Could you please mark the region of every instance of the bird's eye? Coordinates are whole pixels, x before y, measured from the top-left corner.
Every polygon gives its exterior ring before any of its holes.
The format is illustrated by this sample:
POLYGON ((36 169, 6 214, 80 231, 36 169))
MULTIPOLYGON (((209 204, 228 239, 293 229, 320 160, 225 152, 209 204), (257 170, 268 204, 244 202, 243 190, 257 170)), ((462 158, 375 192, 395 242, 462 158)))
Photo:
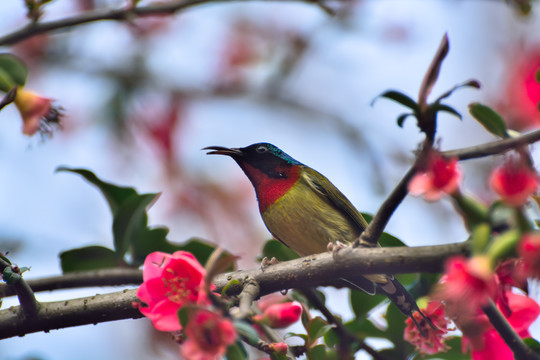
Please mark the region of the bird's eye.
POLYGON ((268 149, 266 146, 262 145, 261 145, 257 147, 256 150, 259 153, 263 153, 269 150, 268 149))

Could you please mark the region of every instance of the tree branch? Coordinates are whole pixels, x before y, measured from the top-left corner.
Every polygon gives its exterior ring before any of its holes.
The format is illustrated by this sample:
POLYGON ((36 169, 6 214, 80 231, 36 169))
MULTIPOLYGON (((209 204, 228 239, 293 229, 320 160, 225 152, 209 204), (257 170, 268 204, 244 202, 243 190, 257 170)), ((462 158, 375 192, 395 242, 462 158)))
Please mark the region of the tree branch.
MULTIPOLYGON (((4 36, 0 37, 0 46, 11 45, 34 36, 56 30, 65 29, 75 26, 94 22, 107 20, 118 21, 130 21, 136 18, 150 16, 169 15, 188 8, 198 5, 216 3, 229 2, 250 1, 248 0, 176 0, 153 4, 134 8, 130 7, 126 7, 110 10, 97 10, 90 12, 82 13, 71 17, 53 21, 45 22, 31 22, 20 29, 4 36)), ((279 0, 277 1, 286 2, 297 1, 315 4, 328 13, 328 9, 321 1, 311 0, 279 0)))
MULTIPOLYGON (((260 285, 260 297, 283 289, 312 287, 324 285, 347 286, 344 282, 338 280, 342 273, 355 274, 362 274, 386 272, 394 273, 423 272, 441 272, 445 259, 453 255, 464 254, 468 252, 466 243, 417 247, 372 248, 344 248, 335 253, 322 253, 269 266, 262 270, 258 268, 217 275, 213 280, 218 293, 234 279, 239 283, 228 285, 227 294, 233 296, 241 293, 246 283, 253 280, 260 285)), ((115 320, 143 317, 139 311, 133 307, 132 302, 137 301, 136 290, 126 290, 119 292, 65 301, 51 302, 43 302, 35 317, 30 318, 20 316, 20 305, 0 311, 0 339, 36 332, 115 320)))
MULTIPOLYGON (((393 213, 408 193, 407 187, 409 182, 415 174, 415 167, 413 166, 407 172, 399 183, 383 203, 368 226, 361 235, 359 239, 355 242, 355 247, 364 244, 369 246, 373 246, 381 235, 389 220, 393 213)), ((476 146, 450 151, 443 152, 443 155, 449 157, 456 157, 461 160, 477 158, 503 153, 513 149, 522 145, 531 144, 540 140, 540 129, 530 133, 514 138, 500 140, 476 146)))
MULTIPOLYGON (((38 279, 31 279, 26 281, 34 293, 38 292, 55 290, 99 286, 109 286, 133 284, 137 285, 142 283, 142 271, 138 269, 126 268, 114 268, 101 270, 67 273, 62 275, 38 279)), ((6 284, 0 284, 0 298, 16 295, 15 288, 6 284)))
MULTIPOLYGON (((20 274, 19 270, 15 275, 19 278, 12 283, 13 284, 8 285, 17 296, 20 304, 17 314, 19 316, 28 317, 32 317, 39 311, 40 305, 36 299, 33 292, 31 288, 20 274)), ((7 261, 1 258, 0 259, 0 267, 2 270, 2 276, 5 281, 10 281, 7 279, 6 270, 9 269, 13 269, 13 266, 7 261)))
POLYGON ((516 359, 531 360, 540 360, 540 356, 524 343, 518 334, 514 330, 507 320, 497 308, 493 301, 491 299, 489 304, 483 308, 484 313, 486 314, 489 320, 494 327, 514 354, 516 359))

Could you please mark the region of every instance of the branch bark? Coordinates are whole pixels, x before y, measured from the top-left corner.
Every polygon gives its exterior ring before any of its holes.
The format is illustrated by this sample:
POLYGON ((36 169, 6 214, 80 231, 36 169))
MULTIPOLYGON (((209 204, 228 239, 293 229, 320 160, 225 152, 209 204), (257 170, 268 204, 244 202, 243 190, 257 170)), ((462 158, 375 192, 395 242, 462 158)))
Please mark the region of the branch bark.
MULTIPOLYGON (((313 287, 323 285, 346 286, 345 282, 337 280, 343 273, 354 274, 362 274, 386 272, 394 273, 423 272, 441 272, 445 258, 459 254, 467 254, 467 243, 459 243, 446 245, 415 247, 373 248, 344 248, 335 253, 322 253, 269 266, 262 270, 258 268, 217 275, 213 280, 218 293, 233 280, 237 280, 238 284, 228 286, 227 294, 232 295, 240 294, 248 280, 260 284, 260 297, 283 289, 313 287)), ((35 317, 30 318, 21 316, 19 305, 0 311, 0 339, 36 332, 116 320, 142 317, 138 309, 133 307, 133 302, 138 301, 134 290, 126 290, 118 292, 65 301, 43 302, 35 317)))
MULTIPOLYGON (((142 271, 137 269, 125 268, 113 268, 100 270, 79 272, 67 273, 62 275, 38 279, 33 279, 25 280, 33 292, 51 291, 61 289, 67 289, 87 287, 104 286, 127 285, 131 284, 136 285, 142 283, 142 271)), ((0 284, 0 298, 16 295, 15 287, 5 284, 0 284)))

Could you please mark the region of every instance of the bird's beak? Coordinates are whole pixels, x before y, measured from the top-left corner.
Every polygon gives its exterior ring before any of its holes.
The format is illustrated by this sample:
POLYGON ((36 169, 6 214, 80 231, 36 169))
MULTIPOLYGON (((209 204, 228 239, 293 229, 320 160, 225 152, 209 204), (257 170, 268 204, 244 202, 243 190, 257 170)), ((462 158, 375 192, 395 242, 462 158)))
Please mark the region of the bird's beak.
POLYGON ((202 149, 203 150, 213 150, 208 152, 207 151, 207 155, 214 155, 212 154, 225 155, 234 157, 236 156, 240 156, 244 153, 238 148, 228 148, 220 146, 210 146, 202 149))

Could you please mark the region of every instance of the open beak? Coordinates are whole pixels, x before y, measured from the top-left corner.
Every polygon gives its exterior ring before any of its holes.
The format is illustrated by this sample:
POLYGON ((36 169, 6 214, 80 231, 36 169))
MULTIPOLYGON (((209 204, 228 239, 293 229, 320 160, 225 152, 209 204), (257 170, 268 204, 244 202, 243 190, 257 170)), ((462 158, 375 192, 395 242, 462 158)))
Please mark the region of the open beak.
POLYGON ((220 146, 210 146, 202 149, 203 150, 212 150, 208 152, 207 151, 207 155, 215 155, 213 154, 232 156, 232 157, 236 156, 240 156, 244 153, 238 148, 228 148, 220 146))

